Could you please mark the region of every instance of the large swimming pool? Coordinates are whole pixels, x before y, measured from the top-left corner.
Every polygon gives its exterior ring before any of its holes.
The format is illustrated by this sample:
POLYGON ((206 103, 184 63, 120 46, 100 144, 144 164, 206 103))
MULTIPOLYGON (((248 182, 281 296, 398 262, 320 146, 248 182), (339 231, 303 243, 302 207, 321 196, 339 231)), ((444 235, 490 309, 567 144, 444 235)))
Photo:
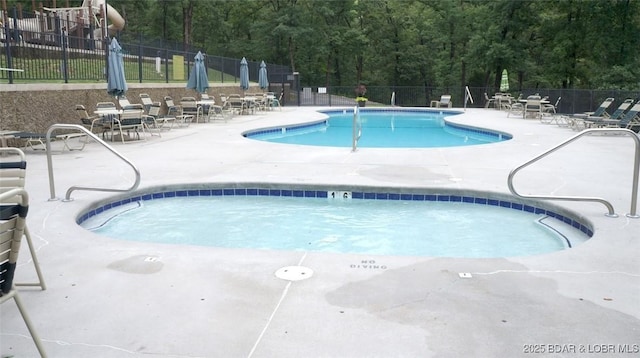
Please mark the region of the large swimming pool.
MULTIPOLYGON (((493 143, 511 139, 509 134, 476 127, 464 126, 448 122, 445 118, 461 114, 461 112, 423 109, 391 109, 382 108, 378 109, 361 109, 359 118, 356 122, 357 131, 360 135, 357 146, 361 148, 421 148, 463 146, 493 143)), ((352 147, 354 115, 353 109, 321 111, 328 115, 328 119, 309 123, 252 130, 243 134, 246 138, 281 143, 317 146, 352 147)))
POLYGON ((565 214, 538 206, 482 193, 404 192, 371 188, 354 190, 317 188, 292 189, 272 186, 256 187, 179 188, 174 190, 154 191, 100 205, 84 213, 77 221, 84 227, 96 233, 116 239, 159 243, 237 248, 316 251, 381 255, 460 257, 507 257, 539 254, 567 249, 588 239, 592 234, 590 228, 565 214))

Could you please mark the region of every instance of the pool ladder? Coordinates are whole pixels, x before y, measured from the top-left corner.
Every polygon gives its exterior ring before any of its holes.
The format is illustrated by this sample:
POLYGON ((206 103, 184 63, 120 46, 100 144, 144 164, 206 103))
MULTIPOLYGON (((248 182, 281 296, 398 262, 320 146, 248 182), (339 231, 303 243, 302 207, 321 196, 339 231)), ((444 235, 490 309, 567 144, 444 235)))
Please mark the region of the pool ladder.
POLYGON ((354 108, 354 112, 352 126, 352 152, 355 152, 357 148, 357 145, 362 133, 362 124, 360 119, 359 106, 355 106, 354 108))
POLYGON ((593 128, 591 129, 586 129, 561 143, 537 156, 512 170, 508 177, 508 187, 512 194, 522 198, 553 200, 580 201, 599 202, 606 206, 608 213, 604 215, 611 217, 617 217, 612 204, 608 201, 604 199, 596 197, 558 196, 534 195, 527 195, 519 194, 515 189, 513 185, 513 178, 517 172, 544 157, 552 153, 586 135, 594 133, 602 133, 619 134, 631 136, 635 143, 635 149, 630 212, 626 216, 630 218, 640 218, 640 216, 636 213, 638 193, 638 180, 640 169, 640 139, 636 133, 628 129, 616 128, 593 128))
MULTIPOLYGON (((134 190, 138 187, 141 179, 139 170, 134 164, 97 136, 82 126, 71 124, 54 124, 48 128, 46 135, 46 149, 50 191, 50 201, 57 200, 55 193, 55 188, 53 170, 51 144, 51 134, 57 129, 68 129, 79 130, 107 149, 121 159, 133 169, 135 174, 135 180, 131 187, 126 189, 103 188, 95 187, 72 186, 67 190, 64 201, 71 201, 71 193, 76 190, 102 191, 105 192, 126 192, 134 190)), ((84 138, 85 142, 89 138, 84 138)))

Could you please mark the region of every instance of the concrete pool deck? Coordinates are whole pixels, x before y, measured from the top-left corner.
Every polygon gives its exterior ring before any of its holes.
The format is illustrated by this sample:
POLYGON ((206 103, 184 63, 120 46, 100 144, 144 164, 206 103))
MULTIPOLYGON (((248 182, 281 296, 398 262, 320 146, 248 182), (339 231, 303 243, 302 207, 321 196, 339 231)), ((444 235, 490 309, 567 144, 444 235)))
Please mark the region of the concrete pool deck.
MULTIPOLYGON (((597 135, 582 138, 517 175, 514 186, 523 194, 565 195, 603 197, 612 203, 620 217, 608 218, 603 204, 559 201, 552 204, 577 212, 594 225, 595 237, 572 249, 537 256, 485 259, 387 256, 215 248, 118 241, 91 233, 74 224, 76 216, 95 202, 113 196, 112 192, 74 191, 71 202, 50 201, 46 154, 26 149, 28 165, 27 188, 31 197, 28 224, 48 289, 20 288, 20 295, 50 357, 421 357, 612 356, 625 352, 640 353, 640 220, 624 216, 630 212, 634 143, 630 138, 616 135, 597 135), (279 268, 300 265, 312 269, 312 278, 288 282, 274 276, 279 268)), ((577 133, 570 129, 508 116, 495 110, 470 109, 450 121, 512 133, 513 140, 489 145, 435 149, 363 149, 311 147, 267 143, 244 138, 239 134, 250 129, 319 118, 312 107, 286 109, 174 129, 140 142, 110 144, 141 170, 141 188, 183 183, 274 183, 465 189, 508 194, 507 177, 512 169, 577 133)), ((62 198, 70 185, 128 188, 135 178, 130 168, 97 143, 89 143, 84 151, 53 154, 56 196, 62 198)), ((0 357, 35 357, 38 353, 13 302, 5 302, 1 308, 0 357)), ((22 249, 16 282, 33 282, 36 278, 26 245, 22 249)))

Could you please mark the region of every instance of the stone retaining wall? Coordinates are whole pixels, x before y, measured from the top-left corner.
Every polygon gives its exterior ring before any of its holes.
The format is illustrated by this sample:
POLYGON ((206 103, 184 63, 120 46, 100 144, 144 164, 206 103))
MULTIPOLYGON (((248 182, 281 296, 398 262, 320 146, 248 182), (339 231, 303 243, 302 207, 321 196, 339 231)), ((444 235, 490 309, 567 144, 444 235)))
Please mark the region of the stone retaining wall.
MULTIPOLYGON (((106 83, 98 84, 38 84, 0 85, 0 130, 16 130, 41 133, 45 133, 50 126, 56 123, 81 124, 74 107, 78 104, 84 105, 89 113, 94 112, 96 102, 117 102, 117 100, 106 93, 106 83)), ((154 101, 162 103, 164 113, 166 113, 166 107, 163 100, 164 96, 171 96, 177 104, 182 96, 190 96, 198 98, 198 94, 194 90, 186 89, 184 84, 130 84, 126 96, 131 103, 140 103, 139 93, 147 93, 154 101)), ((216 84, 208 90, 209 95, 215 97, 216 103, 221 103, 219 94, 242 93, 239 84, 216 84)), ((251 93, 263 92, 256 86, 251 88, 246 92, 251 93)), ((280 89, 271 89, 278 94, 280 89)))

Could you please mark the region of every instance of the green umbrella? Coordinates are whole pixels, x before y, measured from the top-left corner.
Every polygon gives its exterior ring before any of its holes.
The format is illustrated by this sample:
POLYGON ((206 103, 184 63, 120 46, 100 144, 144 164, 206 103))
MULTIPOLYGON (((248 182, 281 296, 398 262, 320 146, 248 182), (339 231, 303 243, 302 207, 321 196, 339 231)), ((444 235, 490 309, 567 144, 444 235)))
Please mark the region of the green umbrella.
POLYGON ((502 73, 501 81, 500 86, 500 91, 502 92, 506 92, 509 90, 509 86, 508 73, 506 69, 504 69, 502 73))

